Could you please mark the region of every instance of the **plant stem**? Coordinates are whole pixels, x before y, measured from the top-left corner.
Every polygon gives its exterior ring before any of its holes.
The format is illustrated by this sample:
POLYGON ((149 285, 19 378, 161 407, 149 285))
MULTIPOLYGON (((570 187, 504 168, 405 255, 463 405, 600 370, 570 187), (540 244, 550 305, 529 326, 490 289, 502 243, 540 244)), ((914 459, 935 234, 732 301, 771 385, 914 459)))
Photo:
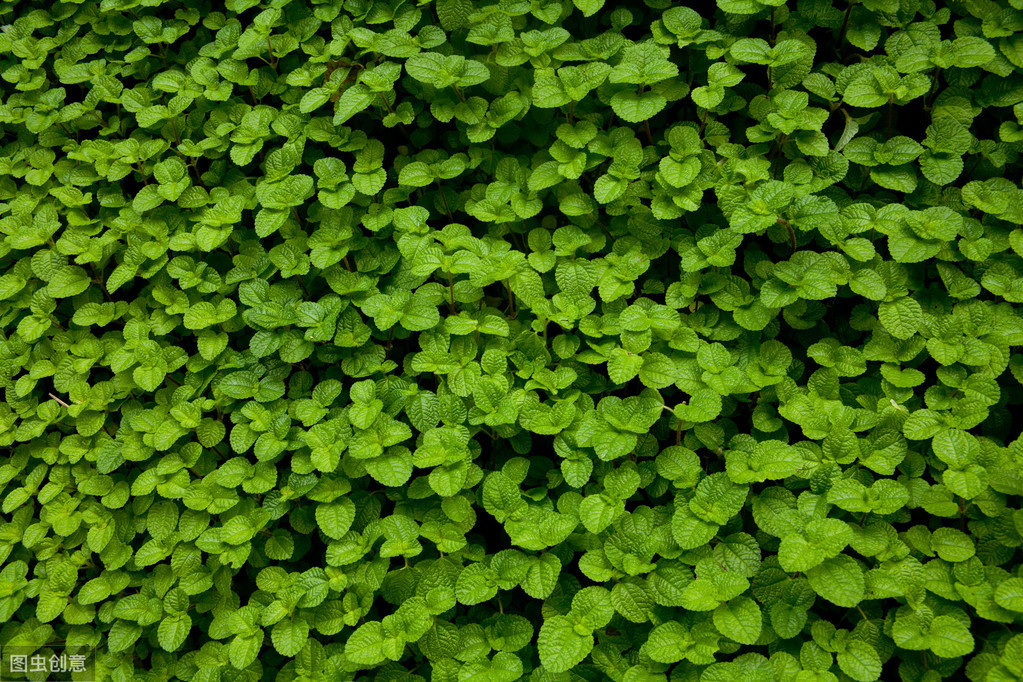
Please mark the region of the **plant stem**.
POLYGON ((793 253, 797 250, 796 237, 793 229, 790 223, 782 218, 778 217, 777 222, 785 227, 789 234, 793 253))
POLYGON ((778 145, 772 152, 769 158, 772 167, 772 179, 777 179, 778 163, 778 159, 782 152, 783 147, 787 139, 787 135, 783 135, 778 141, 778 145))
POLYGON ((936 67, 933 72, 933 79, 932 88, 925 97, 923 106, 925 110, 929 110, 933 103, 933 99, 936 98, 940 90, 939 78, 942 70, 940 67, 936 67))
POLYGON ((447 274, 449 285, 449 300, 451 312, 452 316, 456 314, 455 302, 454 298, 453 279, 450 270, 447 274))
POLYGON ((845 36, 851 12, 854 2, 851 0, 850 1, 844 14, 843 20, 835 46, 837 52, 841 46, 845 39, 845 36))
POLYGON ((52 393, 47 394, 59 404, 66 408, 70 407, 71 406, 52 393))
POLYGON ((514 299, 514 295, 511 290, 509 281, 505 280, 506 291, 507 291, 509 302, 509 307, 508 311, 510 315, 514 318, 516 314, 515 307, 514 299))
POLYGON ((435 179, 435 183, 440 193, 441 198, 446 212, 451 222, 455 222, 450 208, 447 201, 442 187, 439 182, 439 180, 435 179))
POLYGON ((891 137, 892 120, 893 112, 893 95, 889 95, 887 122, 886 139, 890 139, 891 137))

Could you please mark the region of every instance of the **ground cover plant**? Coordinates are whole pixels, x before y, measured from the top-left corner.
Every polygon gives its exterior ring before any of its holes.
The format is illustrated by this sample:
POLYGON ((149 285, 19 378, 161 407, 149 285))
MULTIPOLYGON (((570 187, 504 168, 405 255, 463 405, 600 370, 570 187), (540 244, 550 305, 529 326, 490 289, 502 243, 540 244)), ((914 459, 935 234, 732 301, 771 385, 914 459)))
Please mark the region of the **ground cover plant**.
POLYGON ((1022 356, 1023 224, 1023 2, 1019 0, 717 0, 716 4, 587 0, 295 0, 89 0, 51 3, 0 2, 0 385, 0 651, 87 651, 95 680, 586 680, 643 681, 1012 680, 1023 678, 1023 523, 1022 356))

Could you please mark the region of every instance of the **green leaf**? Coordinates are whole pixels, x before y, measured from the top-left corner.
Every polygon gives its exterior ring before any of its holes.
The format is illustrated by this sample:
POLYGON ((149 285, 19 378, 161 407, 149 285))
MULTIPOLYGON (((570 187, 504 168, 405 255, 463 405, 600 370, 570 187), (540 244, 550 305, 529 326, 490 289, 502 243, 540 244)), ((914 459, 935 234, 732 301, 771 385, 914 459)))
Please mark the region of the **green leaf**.
POLYGON ((295 656, 305 646, 309 633, 309 625, 306 620, 299 617, 291 617, 283 620, 274 625, 271 634, 271 640, 276 651, 283 656, 295 656))
POLYGON ((579 623, 592 631, 606 626, 611 620, 615 613, 609 590, 599 586, 591 586, 583 588, 574 595, 570 612, 571 618, 577 622, 577 631, 579 623))
POLYGON ((838 652, 836 657, 840 670, 857 682, 869 682, 880 679, 882 671, 882 662, 876 649, 867 642, 857 639, 850 638, 847 642, 844 649, 838 652))
POLYGON ((341 539, 348 532, 355 518, 356 510, 354 503, 349 498, 342 498, 341 500, 326 504, 317 505, 315 513, 317 525, 327 536, 333 539, 341 539))
POLYGON ((246 669, 257 659, 264 640, 264 635, 261 629, 253 636, 236 635, 232 640, 228 648, 229 659, 232 666, 240 670, 246 669))
POLYGON ((964 562, 974 556, 976 551, 973 541, 962 531, 952 528, 937 528, 931 536, 931 546, 941 559, 951 562, 964 562))
POLYGON ((848 608, 855 606, 865 598, 865 583, 863 571, 859 563, 850 556, 841 555, 827 560, 808 570, 806 576, 811 586, 818 595, 835 605, 848 608))
POLYGON ((185 641, 189 633, 191 626, 191 617, 187 614, 182 613, 164 618, 160 621, 158 629, 158 639, 160 647, 166 651, 173 652, 180 648, 185 641))
POLYGON ((953 658, 971 653, 975 647, 974 639, 967 625, 961 620, 948 615, 941 615, 936 617, 931 621, 929 634, 930 648, 936 655, 946 658, 953 658))
POLYGON ((461 572, 455 585, 455 596, 460 603, 470 605, 480 604, 493 598, 498 593, 497 575, 495 571, 481 563, 475 563, 468 566, 461 572))
POLYGON ((622 349, 615 349, 610 355, 607 364, 609 378, 616 383, 621 384, 626 383, 636 377, 642 369, 644 362, 644 358, 622 349))
POLYGON ((610 71, 609 78, 610 83, 626 83, 638 85, 647 85, 678 76, 679 68, 668 59, 670 53, 667 49, 648 41, 629 46, 623 51, 621 61, 610 71))
POLYGON ((602 495, 591 495, 583 499, 579 508, 579 514, 584 526, 592 533, 600 533, 613 523, 617 518, 625 512, 625 506, 623 502, 608 500, 602 495))
POLYGON ((522 579, 521 585, 524 592, 531 597, 539 599, 546 599, 552 592, 556 586, 562 567, 560 560, 554 555, 549 553, 545 553, 535 557, 531 557, 529 566, 527 570, 526 577, 522 579))
POLYGON ((593 15, 602 8, 604 4, 604 0, 572 0, 575 7, 581 11, 584 16, 588 17, 593 15))
POLYGON ((46 293, 53 298, 66 298, 74 296, 83 292, 89 287, 90 279, 86 271, 80 267, 72 266, 66 266, 56 271, 52 276, 46 288, 46 293))
POLYGON ((881 323, 888 332, 897 339, 909 339, 917 332, 923 320, 922 306, 914 299, 907 296, 893 301, 880 304, 878 314, 881 323))
POLYGON ((434 176, 427 164, 423 162, 412 162, 403 167, 399 173, 398 179, 399 184, 414 187, 423 187, 431 184, 434 180, 434 176))
POLYGON ((594 642, 593 635, 588 632, 579 633, 568 617, 557 615, 545 618, 539 632, 537 645, 541 663, 548 672, 555 673, 567 672, 583 661, 591 652, 594 642))
POLYGON ((715 626, 722 635, 737 642, 745 644, 753 644, 759 639, 762 627, 762 615, 759 607, 750 597, 739 597, 717 607, 713 613, 713 621, 715 626))
POLYGON ((450 32, 464 27, 468 22, 468 18, 473 12, 473 6, 470 0, 438 0, 436 7, 437 14, 442 28, 446 31, 450 32))
MULTIPOLYGON (((342 125, 365 109, 378 98, 377 93, 373 92, 364 83, 357 83, 344 91, 338 99, 335 105, 335 115, 332 122, 336 126, 342 125)), ((314 104, 316 100, 307 103, 308 93, 301 103, 302 107, 314 104)))
POLYGON ((616 93, 611 99, 611 106, 615 114, 623 120, 632 123, 638 123, 649 119, 661 112, 667 105, 667 99, 662 95, 652 90, 642 93, 638 93, 629 91, 616 93))
POLYGON ((351 635, 345 644, 344 651, 345 657, 354 663, 364 667, 372 667, 378 665, 386 659, 384 652, 384 637, 382 624, 378 621, 369 621, 360 625, 351 635))
POLYGON ((1019 578, 1009 578, 999 583, 994 593, 994 600, 997 605, 1008 610, 1018 612, 1023 612, 1023 579, 1019 578))
POLYGON ((656 662, 666 664, 674 664, 684 659, 688 650, 696 643, 688 630, 680 623, 676 621, 668 621, 657 626, 651 630, 644 648, 648 656, 656 662))

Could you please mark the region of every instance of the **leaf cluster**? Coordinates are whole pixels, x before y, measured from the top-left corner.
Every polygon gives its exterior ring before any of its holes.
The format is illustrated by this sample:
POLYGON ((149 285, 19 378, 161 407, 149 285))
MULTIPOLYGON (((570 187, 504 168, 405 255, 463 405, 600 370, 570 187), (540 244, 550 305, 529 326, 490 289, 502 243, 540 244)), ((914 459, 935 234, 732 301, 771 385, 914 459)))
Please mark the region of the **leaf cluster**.
POLYGON ((1023 677, 1023 436, 1023 188, 1023 4, 1018 0, 811 0, 718 0, 692 9, 661 0, 313 0, 80 0, 50 3, 0 2, 0 512, 0 648, 89 653, 92 680, 571 680, 660 681, 1013 680, 1023 677))

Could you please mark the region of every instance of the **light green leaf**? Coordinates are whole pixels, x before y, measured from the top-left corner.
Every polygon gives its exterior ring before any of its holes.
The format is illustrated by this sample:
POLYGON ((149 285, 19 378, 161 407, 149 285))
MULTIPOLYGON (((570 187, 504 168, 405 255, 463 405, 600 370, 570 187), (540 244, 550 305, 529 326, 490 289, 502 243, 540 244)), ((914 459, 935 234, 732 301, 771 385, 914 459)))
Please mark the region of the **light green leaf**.
POLYGON ((841 555, 827 560, 805 572, 811 586, 820 596, 838 606, 850 608, 862 601, 865 595, 865 580, 862 568, 856 560, 846 555, 841 555))
POLYGON ((753 644, 759 639, 762 628, 762 615, 759 607, 751 598, 743 596, 734 599, 716 608, 713 613, 713 621, 715 626, 722 635, 737 642, 745 644, 753 644))
POLYGON ((537 645, 541 663, 550 673, 562 673, 570 670, 584 660, 592 650, 594 642, 593 635, 586 631, 578 632, 569 617, 555 615, 545 619, 540 629, 537 645))
POLYGON ((878 314, 882 325, 894 337, 900 339, 909 339, 917 332, 923 320, 923 312, 920 304, 916 299, 906 296, 894 301, 880 304, 878 314))
POLYGON ((837 661, 841 671, 858 682, 872 682, 881 678, 882 667, 880 657, 876 649, 867 642, 857 639, 850 638, 847 642, 845 648, 837 654, 837 661))
POLYGON ((170 652, 176 651, 183 644, 189 633, 191 628, 191 619, 189 615, 184 613, 163 618, 158 627, 158 640, 161 648, 170 652))
POLYGON ((305 645, 309 634, 309 623, 302 617, 288 617, 274 625, 271 634, 271 640, 276 651, 283 656, 292 657, 298 654, 305 645))

